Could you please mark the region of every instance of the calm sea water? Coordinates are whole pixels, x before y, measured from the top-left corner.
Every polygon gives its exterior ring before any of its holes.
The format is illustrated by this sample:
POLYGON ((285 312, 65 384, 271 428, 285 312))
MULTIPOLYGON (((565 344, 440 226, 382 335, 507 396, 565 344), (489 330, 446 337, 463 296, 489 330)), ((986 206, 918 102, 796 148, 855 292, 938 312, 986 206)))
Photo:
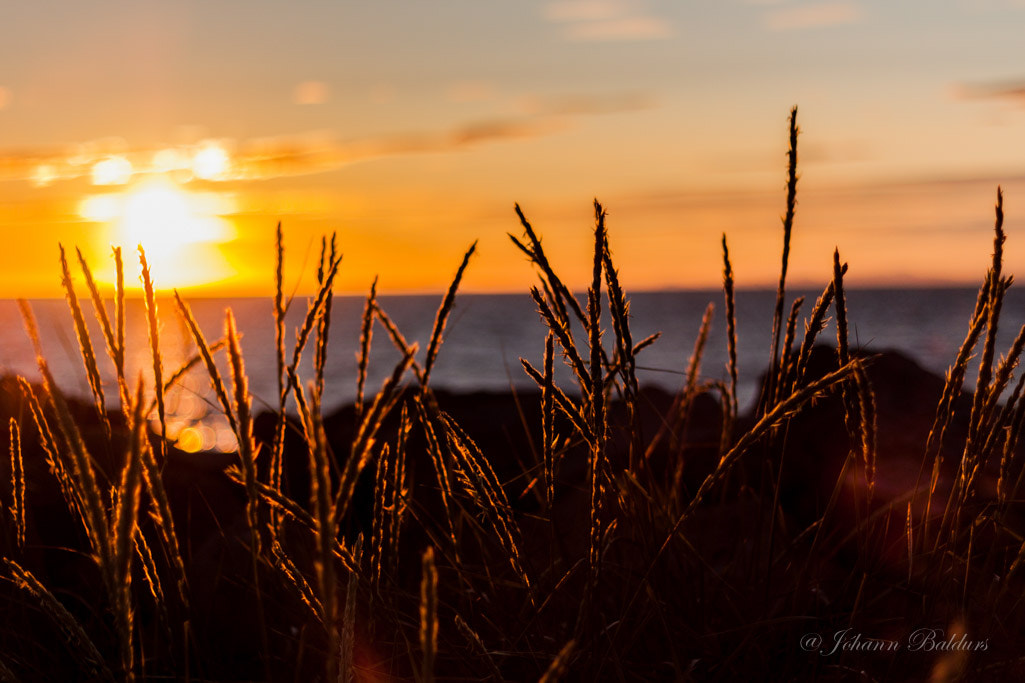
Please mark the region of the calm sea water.
MULTIPOLYGON (((546 332, 528 295, 459 295, 432 380, 434 386, 458 391, 499 390, 533 386, 518 362, 522 356, 540 367, 546 332)), ((896 349, 909 353, 927 368, 942 374, 953 359, 967 329, 976 296, 974 289, 855 290, 847 295, 851 343, 870 350, 896 349)), ((724 307, 721 291, 640 293, 631 295, 632 332, 635 341, 660 330, 663 336, 639 356, 639 381, 672 390, 680 387, 706 305, 714 303, 715 313, 701 371, 706 379, 726 379, 726 355, 724 307)), ((242 345, 256 407, 275 405, 277 393, 272 306, 269 299, 197 299, 189 302, 208 341, 223 335, 225 309, 232 308, 243 336, 242 345)), ((739 393, 742 408, 753 400, 759 376, 768 363, 774 291, 743 291, 737 293, 739 393)), ((353 400, 356 389, 356 356, 363 299, 339 296, 334 303, 326 382, 329 409, 353 400)), ((46 356, 64 391, 88 397, 89 393, 70 315, 64 300, 33 301, 46 356)), ((0 301, 0 371, 38 378, 35 362, 14 301, 0 301)), ((409 340, 420 342, 422 358, 441 296, 382 297, 380 302, 409 340)), ((194 352, 172 301, 160 301, 161 345, 168 374, 194 352)), ((171 399, 172 411, 181 418, 180 428, 216 413, 209 399, 206 379, 200 368, 171 399)), ((148 340, 142 302, 128 302, 128 371, 133 378, 139 371, 151 382, 148 340)), ((373 339, 368 390, 376 390, 399 357, 383 328, 377 325, 373 339)), ((1025 294, 1012 289, 1005 304, 998 349, 1006 350, 1025 317, 1025 294)), ((290 342, 305 314, 306 300, 296 300, 288 316, 290 342)), ((116 399, 111 363, 101 362, 109 399, 116 399)), ((791 292, 787 304, 800 294, 806 296, 803 312, 809 312, 819 292, 791 292)), ((102 335, 89 315, 93 345, 102 350, 102 335)), ((836 337, 832 323, 820 338, 832 342, 836 337)), ((307 378, 312 375, 308 352, 302 368, 307 378)), ((564 368, 560 380, 569 387, 571 374, 564 368)), ((217 437, 206 432, 207 447, 217 437)))

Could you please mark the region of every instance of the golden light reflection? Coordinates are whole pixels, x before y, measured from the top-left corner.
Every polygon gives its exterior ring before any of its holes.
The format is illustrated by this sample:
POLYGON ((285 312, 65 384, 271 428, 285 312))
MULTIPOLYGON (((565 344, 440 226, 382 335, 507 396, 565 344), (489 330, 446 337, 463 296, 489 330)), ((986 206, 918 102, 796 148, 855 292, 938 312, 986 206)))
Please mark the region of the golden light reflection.
POLYGON ((91 174, 93 185, 122 185, 128 183, 131 179, 133 171, 131 162, 123 156, 110 156, 96 162, 92 167, 91 174))
POLYGON ((230 169, 230 159, 226 150, 219 145, 209 144, 198 150, 192 158, 192 170, 195 177, 204 180, 218 180, 223 179, 227 176, 230 169))
POLYGON ((235 211, 234 203, 228 194, 209 192, 191 192, 163 176, 134 185, 123 193, 94 195, 86 198, 80 203, 79 213, 85 220, 105 225, 106 229, 98 235, 100 249, 105 250, 113 243, 132 253, 139 244, 145 249, 155 284, 162 289, 201 285, 229 277, 233 273, 217 246, 235 239, 235 229, 225 217, 235 211))

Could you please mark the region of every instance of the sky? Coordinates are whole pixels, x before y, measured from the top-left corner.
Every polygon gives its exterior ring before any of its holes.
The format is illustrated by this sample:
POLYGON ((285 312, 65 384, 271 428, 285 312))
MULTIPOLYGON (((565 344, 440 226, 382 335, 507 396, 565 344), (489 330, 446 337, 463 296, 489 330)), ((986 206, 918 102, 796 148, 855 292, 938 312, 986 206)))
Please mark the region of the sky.
POLYGON ((145 245, 158 286, 211 295, 267 295, 273 288, 275 224, 284 225, 288 284, 308 289, 322 234, 336 233, 343 260, 338 289, 365 292, 376 275, 384 294, 444 290, 469 244, 480 241, 463 286, 469 291, 526 291, 535 276, 506 235, 522 233, 513 208, 517 201, 539 232, 557 269, 577 288, 588 280, 594 198, 606 207, 614 259, 627 289, 712 288, 721 284, 720 236, 726 232, 739 287, 766 286, 778 279, 788 110, 798 105, 800 181, 790 271, 794 283, 821 284, 831 276, 834 247, 848 263, 851 286, 977 283, 990 257, 996 185, 1005 188, 1008 271, 1025 271, 1025 0, 925 2, 726 0, 707 2, 597 0, 313 2, 104 0, 89 3, 45 2, 7 4, 0 28, 0 296, 60 296, 58 244, 80 248, 104 283, 112 279, 111 245, 121 245, 132 268, 136 244, 145 245))

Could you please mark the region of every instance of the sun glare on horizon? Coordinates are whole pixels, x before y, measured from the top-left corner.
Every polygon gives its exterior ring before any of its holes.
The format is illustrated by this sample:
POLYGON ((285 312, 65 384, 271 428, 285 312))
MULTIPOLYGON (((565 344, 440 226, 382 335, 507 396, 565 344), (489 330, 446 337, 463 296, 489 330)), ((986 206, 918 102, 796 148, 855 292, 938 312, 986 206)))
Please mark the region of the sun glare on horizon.
MULTIPOLYGON (((225 279, 234 273, 220 252, 219 245, 235 239, 235 229, 225 217, 235 210, 230 197, 222 193, 189 191, 166 177, 155 177, 130 186, 122 193, 92 195, 82 200, 79 210, 82 219, 105 226, 97 235, 97 245, 102 252, 112 245, 124 248, 126 265, 132 257, 127 255, 141 245, 145 250, 156 286, 161 289, 198 286, 225 279)), ((136 285, 127 277, 126 286, 136 285)))

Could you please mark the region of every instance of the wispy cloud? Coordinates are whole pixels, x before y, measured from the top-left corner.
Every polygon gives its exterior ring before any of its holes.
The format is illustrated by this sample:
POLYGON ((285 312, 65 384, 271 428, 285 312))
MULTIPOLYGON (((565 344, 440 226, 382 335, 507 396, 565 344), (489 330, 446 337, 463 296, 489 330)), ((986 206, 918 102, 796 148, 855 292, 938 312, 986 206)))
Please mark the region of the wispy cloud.
POLYGON ((651 13, 643 2, 636 0, 557 0, 544 6, 543 15, 548 21, 563 24, 563 35, 567 40, 600 42, 613 41, 641 41, 666 39, 674 35, 673 27, 668 21, 651 13))
POLYGON ((859 5, 854 2, 839 1, 841 2, 820 2, 781 7, 767 11, 765 15, 765 24, 768 29, 780 31, 812 29, 858 23, 863 17, 863 13, 859 5))
POLYGON ((297 135, 244 139, 204 139, 193 143, 174 146, 132 148, 121 138, 90 141, 64 149, 28 149, 0 150, 0 181, 28 181, 38 186, 81 178, 96 185, 122 185, 141 177, 163 174, 185 183, 196 181, 212 183, 253 180, 327 172, 355 163, 384 157, 428 153, 444 153, 502 141, 543 137, 572 127, 580 117, 639 110, 654 106, 653 98, 640 92, 551 96, 529 96, 518 101, 518 114, 466 121, 446 129, 408 132, 341 142, 332 133, 323 131, 297 135))
POLYGON ((1025 78, 985 83, 956 84, 953 89, 955 97, 962 99, 999 99, 1025 105, 1025 78))

